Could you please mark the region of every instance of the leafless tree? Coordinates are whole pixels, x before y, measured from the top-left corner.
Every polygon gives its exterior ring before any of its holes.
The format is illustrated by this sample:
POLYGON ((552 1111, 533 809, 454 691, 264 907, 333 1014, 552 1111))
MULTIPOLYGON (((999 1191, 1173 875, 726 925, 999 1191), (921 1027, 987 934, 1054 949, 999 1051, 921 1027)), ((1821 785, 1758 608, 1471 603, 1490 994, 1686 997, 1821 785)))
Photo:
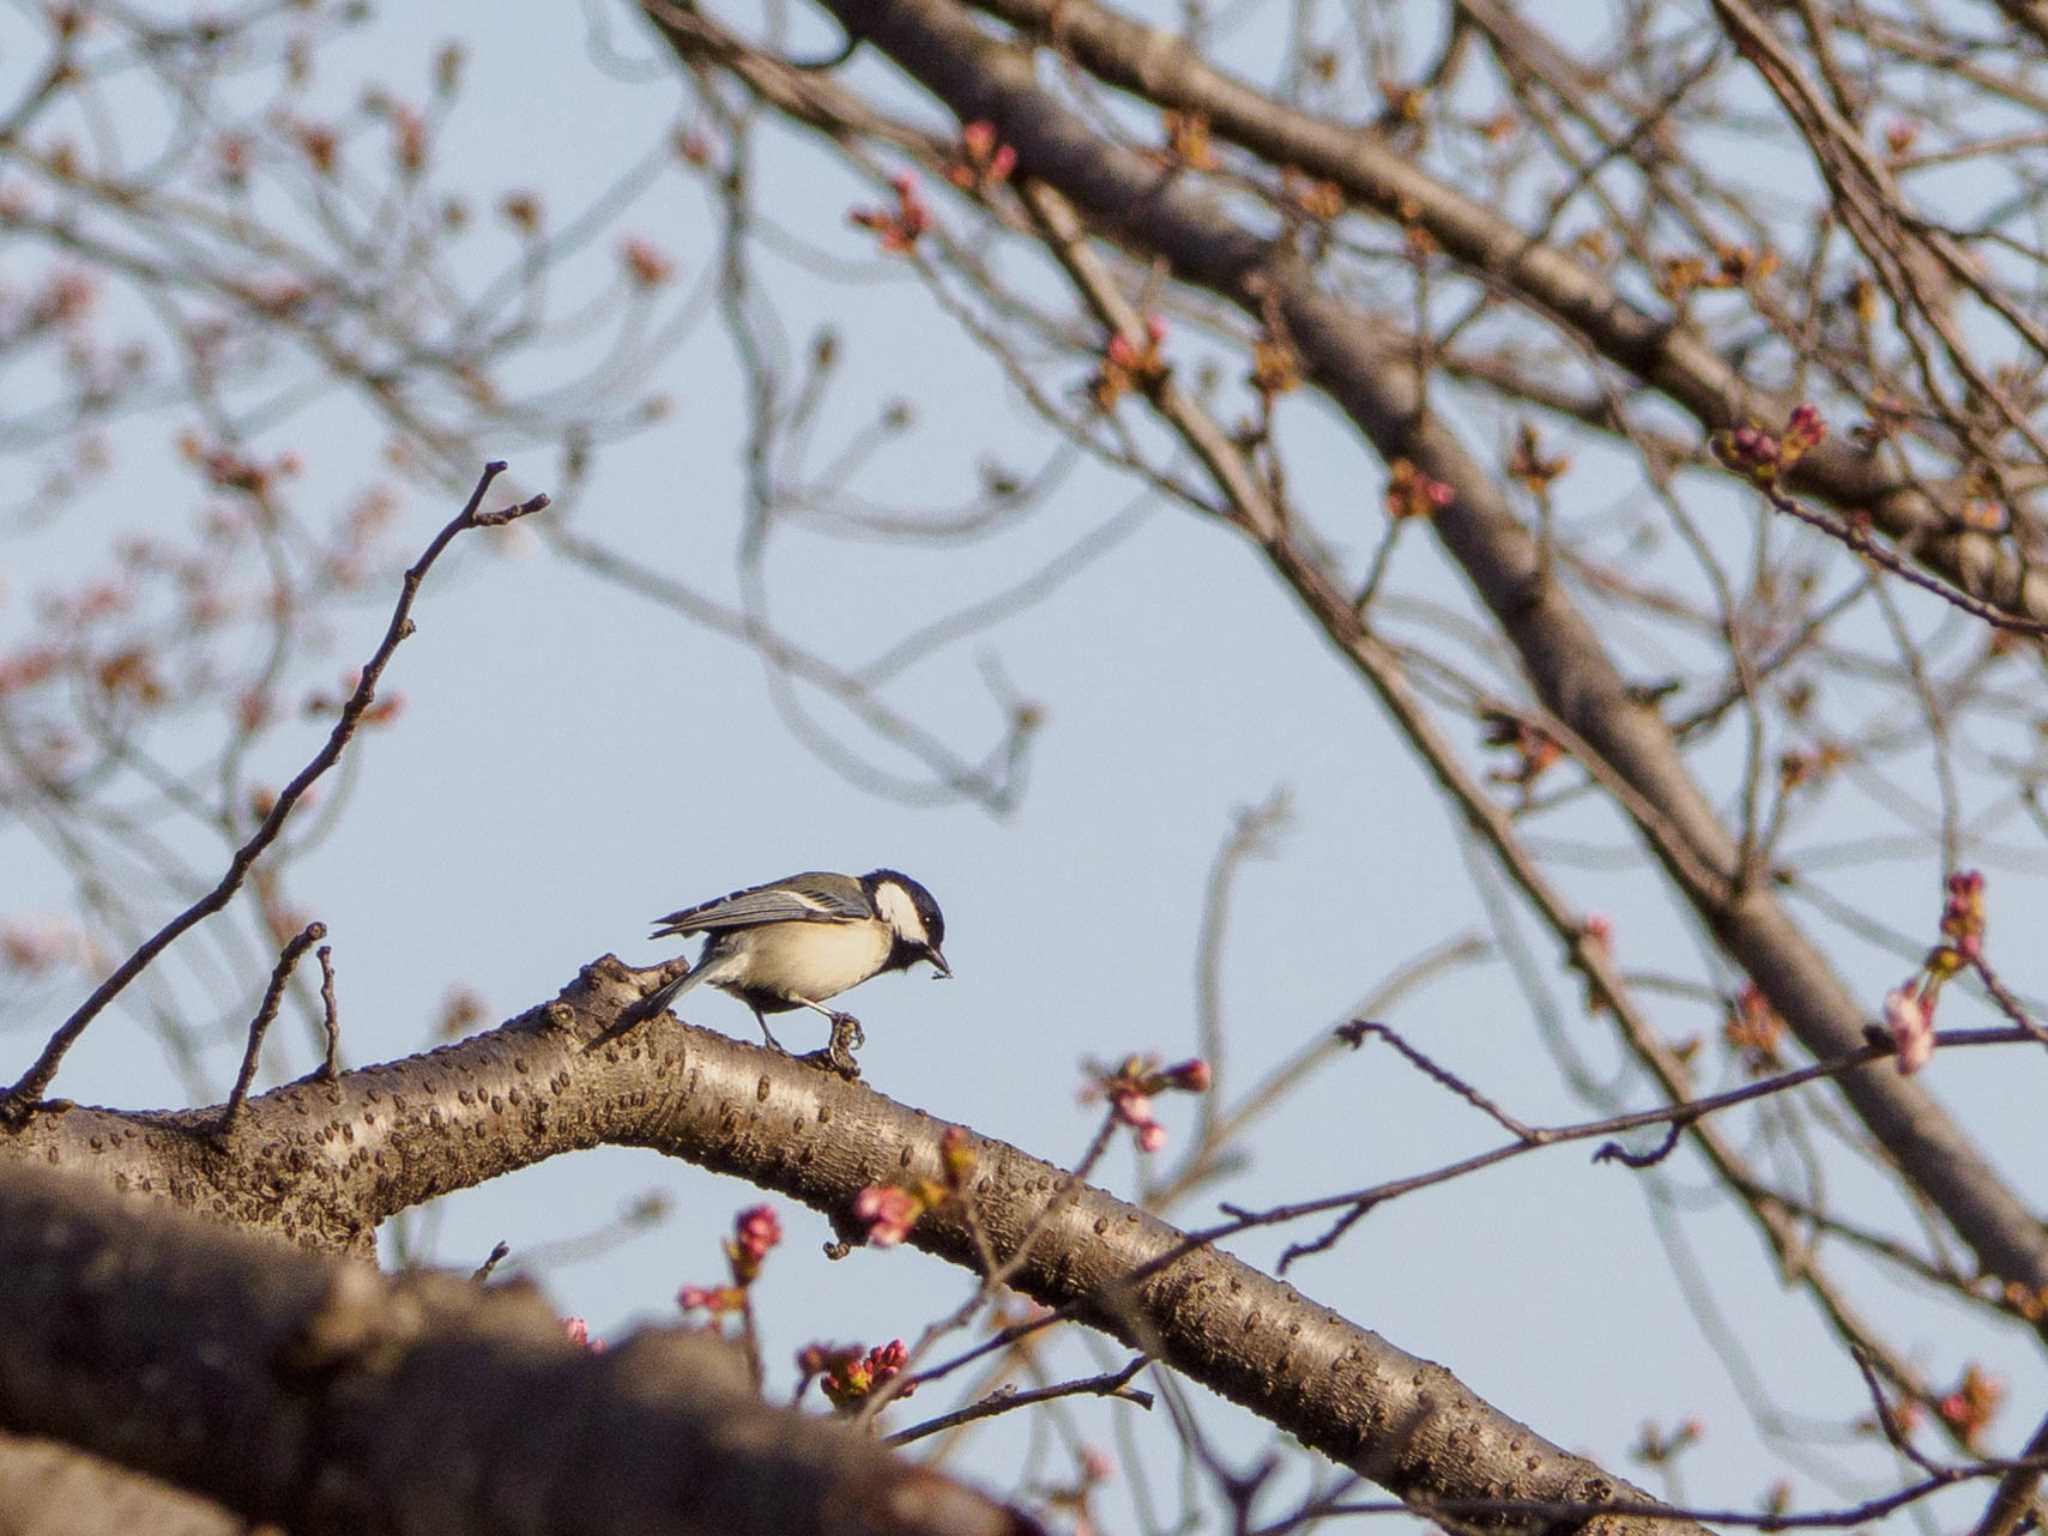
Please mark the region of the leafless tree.
MULTIPOLYGON (((174 422, 201 511, 194 533, 123 541, 0 639, 0 818, 69 883, 72 913, 0 928, 0 1018, 50 1031, 0 1100, 0 1430, 0 1530, 219 1529, 992 1529, 1092 1524, 1097 1465, 1029 1479, 996 1503, 876 1443, 879 1410, 913 1386, 969 1383, 962 1402, 890 1440, 1002 1434, 1085 1394, 1143 1405, 1203 1491, 1188 1519, 1275 1534, 1390 1510, 1454 1529, 1831 1525, 1933 1517, 1999 1536, 2038 1522, 2048 1429, 1997 1423, 1999 1360, 1941 1358, 1873 1297, 1905 1284, 2030 1356, 2048 1317, 2048 1234, 2025 1176, 1927 1083, 1951 1057, 1997 1051, 2029 1094, 2047 1041, 2016 938, 2044 854, 2043 529, 2048 10, 2031 0, 1626 0, 1575 8, 1476 0, 1188 4, 1166 18, 1079 0, 861 0, 592 8, 589 46, 616 74, 682 84, 682 122, 619 161, 566 222, 517 186, 484 199, 443 171, 449 125, 506 106, 453 44, 337 117, 310 106, 320 63, 368 21, 354 4, 255 4, 169 22, 112 3, 25 8, 10 21, 0 119, 0 444, 17 468, 8 531, 24 538, 104 512, 137 427, 174 422), (1216 858, 1200 946, 1196 1059, 1106 1064, 1091 1150, 1063 1167, 816 1069, 635 1008, 666 974, 603 957, 496 1028, 458 1001, 440 1050, 348 1071, 334 959, 293 863, 347 820, 353 761, 398 712, 389 681, 446 549, 515 538, 758 655, 793 738, 879 797, 1011 809, 1045 713, 989 669, 995 732, 926 707, 900 682, 1086 570, 1158 508, 1238 539, 1246 579, 1279 584, 1311 650, 1334 653, 1470 835, 1474 928, 1399 967, 1375 999, 1262 1080, 1241 1080, 1216 970, 1238 874, 1286 815, 1282 800, 1246 812, 1216 858), (1284 1263, 1356 1242, 1384 1204, 1571 1142, 1644 1182, 1695 1167, 1853 1359, 1862 1388, 1831 1428, 1889 1457, 1834 1507, 1796 1509, 1753 1486, 1679 1497, 1690 1426, 1644 1432, 1662 1501, 1505 1414, 1459 1381, 1215 1246, 1257 1228, 1287 1233, 1284 1263), (777 1233, 751 1210, 728 1238, 729 1277, 684 1297, 705 1329, 589 1352, 518 1285, 369 1271, 376 1231, 442 1195, 603 1143, 686 1158, 827 1214, 845 1243, 900 1241, 975 1275, 969 1299, 904 1347, 806 1353, 836 1414, 769 1408, 750 1289, 777 1233), (725 336, 745 419, 736 601, 603 536, 578 503, 606 456, 667 417, 652 383, 670 350, 705 326, 725 336), (1196 1208, 1291 1095, 1366 1052, 1486 1119, 1500 1139, 1473 1158, 1259 1207, 1196 1208), (1132 501, 1045 564, 910 609, 860 664, 776 612, 774 550, 896 540, 934 559, 1030 523, 1082 472, 1125 483, 1132 501), (990 412, 982 484, 950 505, 906 490, 918 381, 894 371, 855 426, 842 401, 887 367, 828 331, 792 340, 791 294, 840 282, 915 285, 932 339, 984 358, 1015 408, 990 412), (1509 1088, 1447 1064, 1403 1013, 1414 984, 1484 956, 1507 965, 1582 1117, 1538 1124, 1509 1088), (135 1113, 59 1099, 65 1053, 118 1000, 162 1042, 182 1103, 213 1098, 224 1051, 241 1065, 224 1105, 135 1113), (286 443, 331 408, 376 422, 388 462, 352 499, 305 485, 286 443), (1319 1458, 1300 1498, 1211 1441, 1187 1382, 1226 1396, 1319 1458), (1194 1138, 1125 1203, 1090 1182, 1115 1137, 1157 1146, 1154 1096, 1200 1092, 1194 1138), (626 221, 648 189, 680 177, 715 211, 714 260, 695 273, 626 221), (320 1064, 258 1093, 264 1034, 295 994, 320 1064), (256 771, 293 699, 333 723, 318 752, 276 787, 256 771), (1661 903, 1699 942, 1688 967, 1631 960, 1631 905, 1661 903), (1610 1079, 1562 1029, 1549 957, 1631 1067, 1610 1079), (863 191, 834 208, 780 198, 771 166, 798 155, 863 191), (1081 1329, 1118 1341, 1101 1373, 1050 1372, 1046 1338, 1081 1329), (423 494, 462 508, 422 550, 400 549, 393 508, 423 494), (376 604, 389 621, 340 689, 325 646, 376 604), (1848 948, 1897 966, 1889 992, 1845 981, 1848 948), (491 271, 461 244, 485 221, 511 246, 491 271), (1883 1215, 1837 1201, 1843 1177, 1883 1183, 1883 1215), (1573 899, 1591 872, 1619 892, 1604 915, 1573 899)), ((1714 1289, 1674 1242, 1676 1280, 1710 1310, 1714 1289)))

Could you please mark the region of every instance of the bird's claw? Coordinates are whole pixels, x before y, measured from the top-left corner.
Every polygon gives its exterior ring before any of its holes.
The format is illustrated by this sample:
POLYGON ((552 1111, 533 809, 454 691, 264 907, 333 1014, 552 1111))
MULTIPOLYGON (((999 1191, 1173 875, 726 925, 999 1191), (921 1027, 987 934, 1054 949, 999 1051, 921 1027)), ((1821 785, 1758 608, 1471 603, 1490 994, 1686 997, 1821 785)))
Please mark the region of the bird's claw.
POLYGON ((865 1034, 859 1020, 850 1014, 834 1012, 831 1016, 832 1032, 828 1046, 799 1058, 806 1062, 835 1072, 848 1081, 857 1080, 861 1074, 853 1053, 865 1044, 865 1034))

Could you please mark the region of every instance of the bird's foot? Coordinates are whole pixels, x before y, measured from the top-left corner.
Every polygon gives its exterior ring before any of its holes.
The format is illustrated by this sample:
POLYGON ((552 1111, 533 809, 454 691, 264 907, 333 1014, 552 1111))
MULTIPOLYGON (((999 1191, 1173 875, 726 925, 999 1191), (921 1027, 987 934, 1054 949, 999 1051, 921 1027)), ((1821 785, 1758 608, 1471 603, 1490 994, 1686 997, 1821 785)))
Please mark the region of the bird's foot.
POLYGON ((857 1080, 861 1074, 853 1053, 865 1044, 865 1034, 859 1020, 850 1014, 831 1013, 832 1033, 828 1045, 824 1048, 801 1057, 803 1061, 835 1072, 848 1081, 857 1080))

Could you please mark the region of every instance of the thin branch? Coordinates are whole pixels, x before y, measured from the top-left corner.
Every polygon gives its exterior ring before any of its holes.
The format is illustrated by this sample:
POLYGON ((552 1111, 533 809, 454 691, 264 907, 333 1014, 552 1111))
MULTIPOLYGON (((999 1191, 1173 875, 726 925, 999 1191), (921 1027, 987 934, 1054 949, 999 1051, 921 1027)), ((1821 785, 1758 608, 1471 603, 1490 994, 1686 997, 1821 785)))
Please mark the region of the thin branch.
POLYGON ((1900 555, 1874 539, 1864 521, 1854 517, 1845 518, 1816 507, 1807 506, 1773 484, 1758 487, 1774 508, 1812 526, 1898 577, 1994 627, 2028 635, 2048 635, 2048 622, 2022 617, 1975 596, 1914 567, 1900 555))
POLYGON ((1154 1402, 1151 1394, 1127 1385, 1150 1361, 1140 1354, 1117 1371, 1029 1390, 1002 1389, 967 1407, 881 1438, 883 1444, 895 1448, 962 1425, 1059 1398, 1080 1395, 1095 1395, 1121 1400, 1149 1410, 1154 1402))
MULTIPOLYGON (((1890 1039, 1875 1039, 1855 1052, 1705 1097, 1565 1126, 1525 1128, 1516 1140, 1428 1172, 1388 1181, 1351 1192, 1252 1211, 1225 1204, 1232 1221, 1192 1235, 1216 1241, 1253 1227, 1277 1224, 1332 1210, 1347 1211, 1340 1229, 1286 1251, 1278 1267, 1283 1274, 1295 1258, 1324 1251, 1363 1214, 1380 1204, 1546 1147, 1657 1126, 1680 1130, 1717 1111, 1786 1092, 1809 1083, 1835 1077, 1895 1055, 1890 1039)), ((1943 1031, 1936 1035, 1938 1047, 1955 1048, 2032 1042, 2032 1030, 2017 1027, 1943 1031)), ((1660 1160, 1671 1148, 1663 1145, 1652 1154, 1628 1154, 1611 1141, 1595 1154, 1595 1161, 1623 1161, 1639 1167, 1660 1160)))
POLYGON ((482 1284, 489 1280, 493 1272, 509 1255, 511 1250, 508 1242, 500 1240, 493 1247, 483 1262, 473 1273, 471 1278, 474 1283, 482 1284))
POLYGON ((260 1006, 248 1028, 245 1052, 235 1083, 214 1131, 216 1139, 223 1140, 232 1134, 257 1068, 264 1038, 277 1013, 292 972, 306 950, 324 938, 327 931, 324 924, 316 921, 310 924, 286 944, 280 955, 260 1006))
POLYGON ((1206 1145, 1213 1136, 1221 1102, 1225 1048, 1221 967, 1228 929, 1230 902, 1237 874, 1248 859, 1269 855, 1274 836, 1284 827, 1291 813, 1289 793, 1284 787, 1274 789, 1260 804, 1238 810, 1230 835, 1219 850, 1209 872, 1198 939, 1196 988, 1199 1053, 1212 1070, 1211 1090, 1203 1095, 1197 1112, 1197 1147, 1206 1145))
POLYGON ((543 495, 487 515, 478 510, 491 484, 507 467, 501 460, 486 464, 463 510, 438 533, 402 580, 401 593, 383 637, 320 751, 282 791, 259 827, 236 852, 220 882, 136 949, 53 1034, 37 1061, 0 1099, 0 1129, 18 1129, 30 1116, 52 1083, 66 1054, 99 1013, 181 935, 228 904, 262 854, 278 837, 291 813, 308 789, 339 760, 376 696, 376 687, 397 646, 415 631, 410 614, 424 576, 455 536, 468 529, 499 526, 546 508, 549 499, 543 495))
POLYGON ((1531 1129, 1463 1080, 1410 1044, 1388 1025, 1360 1019, 1338 1027, 1334 1033, 1356 1051, 1371 1036, 1382 1038, 1419 1071, 1484 1113, 1520 1140, 1533 1140, 1536 1134, 1531 1129))
POLYGON ((331 946, 323 944, 316 953, 322 972, 321 995, 326 1044, 324 1058, 318 1074, 322 1080, 333 1081, 338 1071, 339 1026, 331 946))

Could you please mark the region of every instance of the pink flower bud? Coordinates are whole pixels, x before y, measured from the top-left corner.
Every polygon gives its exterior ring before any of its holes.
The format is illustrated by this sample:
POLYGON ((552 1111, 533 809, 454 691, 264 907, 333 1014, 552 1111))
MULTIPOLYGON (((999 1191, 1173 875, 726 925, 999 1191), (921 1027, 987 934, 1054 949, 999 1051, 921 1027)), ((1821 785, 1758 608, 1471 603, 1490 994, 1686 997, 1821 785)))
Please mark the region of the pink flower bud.
POLYGON ((1167 1074, 1173 1086, 1184 1091, 1196 1093, 1207 1092, 1212 1084, 1212 1071, 1205 1059, 1195 1058, 1167 1069, 1167 1074))
POLYGON ((868 1225, 868 1242, 879 1247, 893 1246, 904 1241, 922 1210, 922 1204, 908 1191, 891 1186, 869 1185, 857 1195, 853 1206, 854 1216, 868 1225))
POLYGON ((1884 1022, 1893 1039, 1900 1075, 1910 1075, 1920 1070, 1931 1060, 1935 1045, 1932 1014, 1910 982, 1885 994, 1884 1022))
POLYGON ((768 1205, 760 1205, 742 1211, 736 1220, 735 1228, 737 1245, 742 1253, 756 1263, 782 1241, 782 1232, 774 1211, 768 1205))

